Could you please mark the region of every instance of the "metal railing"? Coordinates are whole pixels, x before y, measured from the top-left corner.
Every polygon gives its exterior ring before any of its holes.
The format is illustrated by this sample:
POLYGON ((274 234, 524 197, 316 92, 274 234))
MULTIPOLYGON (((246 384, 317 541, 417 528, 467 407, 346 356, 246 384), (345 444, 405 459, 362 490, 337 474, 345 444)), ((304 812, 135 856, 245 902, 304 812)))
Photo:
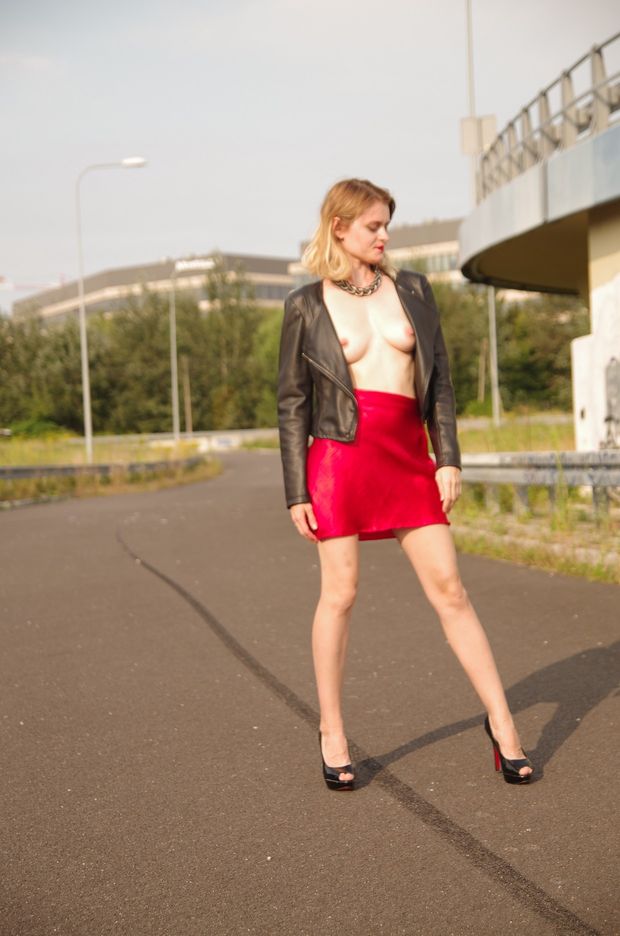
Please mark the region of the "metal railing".
POLYGON ((592 492, 592 499, 596 510, 606 512, 609 508, 609 494, 612 489, 620 489, 620 451, 602 450, 597 452, 532 452, 473 454, 463 456, 462 462, 463 466, 462 479, 464 483, 481 483, 494 489, 499 485, 513 485, 516 493, 516 507, 526 509, 528 505, 528 487, 533 486, 548 487, 552 502, 559 488, 589 487, 592 492))
POLYGON ((123 472, 129 476, 153 473, 169 469, 175 470, 195 467, 205 462, 205 456, 198 455, 178 460, 163 460, 148 462, 111 463, 74 465, 44 465, 0 466, 0 481, 52 477, 110 477, 116 472, 123 472))
POLYGON ((583 138, 599 133, 609 127, 611 115, 620 110, 620 70, 607 76, 603 52, 613 46, 616 54, 620 49, 620 31, 600 45, 596 45, 549 85, 538 93, 505 127, 479 158, 476 182, 476 196, 478 203, 492 192, 536 164, 546 159, 559 149, 567 149, 583 138), (589 59, 590 65, 590 78, 588 88, 577 95, 574 90, 574 72, 589 59), (550 99, 555 90, 559 91, 560 107, 552 113, 550 99), (537 107, 537 115, 532 113, 537 107))
MULTIPOLYGON (((481 483, 487 486, 514 485, 520 504, 527 503, 527 489, 531 486, 544 486, 554 492, 560 487, 591 487, 595 506, 606 508, 608 501, 608 490, 620 488, 620 450, 602 450, 598 452, 528 452, 469 454, 462 457, 462 479, 464 483, 481 483)), ((203 454, 180 460, 164 460, 153 462, 135 462, 123 464, 0 466, 0 480, 62 476, 91 476, 108 477, 120 469, 129 474, 148 473, 172 468, 191 467, 201 464, 206 458, 203 454)), ((243 431, 239 431, 240 439, 235 439, 234 447, 238 448, 243 439, 243 431)), ((276 430, 270 430, 275 436, 276 430)), ((230 447, 226 445, 220 451, 230 447)))
MULTIPOLYGON (((188 469, 204 463, 210 453, 222 453, 242 448, 245 444, 258 442, 263 439, 273 440, 278 438, 278 430, 273 428, 238 430, 209 430, 189 434, 181 433, 181 437, 197 443, 199 454, 181 459, 169 459, 153 461, 116 462, 111 463, 48 465, 0 465, 0 482, 23 479, 59 477, 89 477, 108 478, 117 473, 123 473, 128 476, 151 474, 169 469, 188 469)), ((152 434, 136 434, 121 436, 97 436, 95 441, 111 444, 118 442, 174 442, 173 433, 154 433, 152 434)), ((68 440, 79 445, 84 443, 81 438, 68 440)))

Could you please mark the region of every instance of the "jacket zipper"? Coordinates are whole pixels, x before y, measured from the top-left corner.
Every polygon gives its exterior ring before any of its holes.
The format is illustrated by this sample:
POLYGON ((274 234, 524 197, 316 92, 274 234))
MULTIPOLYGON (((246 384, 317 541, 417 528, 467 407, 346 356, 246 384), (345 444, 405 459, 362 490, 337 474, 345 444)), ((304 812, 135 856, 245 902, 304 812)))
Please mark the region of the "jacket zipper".
POLYGON ((314 366, 334 382, 343 390, 357 403, 357 401, 354 395, 339 378, 309 356, 305 352, 301 351, 301 356, 305 358, 314 366))

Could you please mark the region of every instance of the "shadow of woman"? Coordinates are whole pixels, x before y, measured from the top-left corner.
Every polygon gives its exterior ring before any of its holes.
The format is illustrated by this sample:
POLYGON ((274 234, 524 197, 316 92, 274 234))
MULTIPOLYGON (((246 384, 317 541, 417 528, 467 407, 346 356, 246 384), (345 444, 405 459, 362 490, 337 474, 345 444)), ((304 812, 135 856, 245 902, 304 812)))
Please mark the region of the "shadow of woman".
MULTIPOLYGON (((617 688, 620 657, 620 640, 610 645, 593 647, 551 664, 519 681, 505 692, 513 715, 535 704, 551 703, 556 705, 555 712, 542 731, 536 747, 532 749, 522 737, 525 749, 534 766, 532 782, 542 777, 545 766, 566 741, 578 728, 583 718, 617 688)), ((361 785, 371 782, 374 776, 400 759, 431 744, 440 742, 471 728, 480 729, 482 716, 473 716, 433 730, 384 754, 362 760, 359 764, 361 785)))

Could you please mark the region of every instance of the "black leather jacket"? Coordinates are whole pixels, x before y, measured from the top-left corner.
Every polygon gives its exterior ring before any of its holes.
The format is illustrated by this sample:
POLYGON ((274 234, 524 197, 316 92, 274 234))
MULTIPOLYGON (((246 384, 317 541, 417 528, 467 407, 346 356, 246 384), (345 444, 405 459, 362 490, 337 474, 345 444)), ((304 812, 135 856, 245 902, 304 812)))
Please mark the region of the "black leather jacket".
MULTIPOLYGON (((320 280, 293 290, 286 298, 280 345, 278 395, 279 432, 287 507, 311 501, 306 484, 306 460, 309 437, 320 437, 349 442, 355 438, 358 415, 357 403, 348 366, 332 320, 323 300, 322 284, 320 280)), ((424 274, 399 270, 394 281, 398 295, 416 336, 415 348, 414 389, 423 419, 427 425, 438 468, 451 465, 462 468, 457 433, 454 391, 450 376, 448 359, 437 308, 429 282, 424 274)))

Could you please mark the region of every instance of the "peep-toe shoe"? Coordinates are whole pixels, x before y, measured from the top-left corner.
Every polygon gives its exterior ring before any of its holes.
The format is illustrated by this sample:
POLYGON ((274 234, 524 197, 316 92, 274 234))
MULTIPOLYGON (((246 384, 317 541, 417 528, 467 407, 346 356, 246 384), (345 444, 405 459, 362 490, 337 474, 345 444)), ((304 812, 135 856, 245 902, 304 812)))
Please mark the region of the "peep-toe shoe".
POLYGON ((354 790, 354 780, 340 780, 339 776, 342 772, 349 773, 353 773, 352 764, 350 763, 340 767, 332 767, 326 764, 322 753, 321 734, 320 729, 318 734, 324 780, 329 789, 334 790, 354 790))
POLYGON ((497 741, 491 732, 489 720, 487 715, 484 722, 484 728, 491 741, 494 755, 495 768, 496 772, 501 770, 505 781, 512 784, 522 784, 529 783, 533 772, 533 765, 527 756, 517 759, 508 759, 502 754, 497 741), (524 775, 518 772, 524 767, 528 767, 532 768, 532 772, 524 775))

